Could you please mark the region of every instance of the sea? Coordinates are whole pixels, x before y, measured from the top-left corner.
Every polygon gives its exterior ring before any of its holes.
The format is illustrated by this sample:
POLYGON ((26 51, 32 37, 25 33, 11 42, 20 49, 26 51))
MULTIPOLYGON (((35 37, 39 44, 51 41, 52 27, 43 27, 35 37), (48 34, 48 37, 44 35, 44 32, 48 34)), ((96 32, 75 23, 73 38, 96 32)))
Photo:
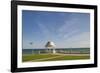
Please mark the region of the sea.
POLYGON ((43 48, 41 49, 38 48, 34 49, 22 49, 22 54, 41 54, 52 53, 54 49, 56 52, 56 53, 67 54, 90 54, 90 48, 59 48, 51 49, 43 48))

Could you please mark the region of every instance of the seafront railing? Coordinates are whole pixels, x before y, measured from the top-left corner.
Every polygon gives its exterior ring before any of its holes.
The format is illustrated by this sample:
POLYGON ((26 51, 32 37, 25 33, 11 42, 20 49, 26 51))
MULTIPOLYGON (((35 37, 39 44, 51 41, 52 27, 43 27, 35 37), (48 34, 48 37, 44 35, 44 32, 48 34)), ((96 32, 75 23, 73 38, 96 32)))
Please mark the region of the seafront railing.
MULTIPOLYGON (((81 49, 55 49, 55 53, 66 54, 90 54, 90 49, 89 48, 85 49, 87 48, 83 48, 81 49)), ((25 50, 25 48, 22 52, 24 53, 22 54, 48 54, 53 53, 53 51, 52 53, 53 49, 37 49, 25 50)))

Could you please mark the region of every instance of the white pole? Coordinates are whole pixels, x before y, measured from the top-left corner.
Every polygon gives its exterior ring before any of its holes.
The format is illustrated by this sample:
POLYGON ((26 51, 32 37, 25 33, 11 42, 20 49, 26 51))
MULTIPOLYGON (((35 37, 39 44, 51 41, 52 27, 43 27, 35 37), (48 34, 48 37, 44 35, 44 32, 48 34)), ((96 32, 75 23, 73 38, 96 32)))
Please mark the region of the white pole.
POLYGON ((53 54, 57 53, 56 52, 54 48, 53 49, 53 54))

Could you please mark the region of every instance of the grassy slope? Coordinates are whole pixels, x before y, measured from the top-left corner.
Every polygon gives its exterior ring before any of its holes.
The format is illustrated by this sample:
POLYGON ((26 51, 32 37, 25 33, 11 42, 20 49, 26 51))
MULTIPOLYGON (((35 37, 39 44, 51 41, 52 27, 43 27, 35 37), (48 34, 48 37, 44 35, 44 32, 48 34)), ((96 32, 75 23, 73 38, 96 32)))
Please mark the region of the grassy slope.
POLYGON ((44 61, 51 61, 64 60, 76 60, 85 59, 89 59, 91 57, 87 56, 62 56, 64 57, 57 58, 46 60, 41 60, 44 61))
MULTIPOLYGON (((23 57, 22 61, 23 59, 23 62, 28 61, 32 61, 33 59, 33 63, 35 59, 35 62, 37 58, 38 59, 49 58, 58 56, 60 55, 48 54, 39 54, 37 55, 23 55, 22 59, 23 57)), ((64 60, 74 60, 85 59, 89 59, 91 57, 89 56, 68 56, 70 55, 66 56, 68 55, 56 58, 51 59, 41 60, 42 61, 51 61, 64 60)))
POLYGON ((25 61, 29 61, 37 59, 47 58, 52 57, 58 56, 58 55, 46 54, 38 54, 34 55, 35 54, 31 55, 24 55, 22 56, 23 60, 22 58, 23 62, 25 61))

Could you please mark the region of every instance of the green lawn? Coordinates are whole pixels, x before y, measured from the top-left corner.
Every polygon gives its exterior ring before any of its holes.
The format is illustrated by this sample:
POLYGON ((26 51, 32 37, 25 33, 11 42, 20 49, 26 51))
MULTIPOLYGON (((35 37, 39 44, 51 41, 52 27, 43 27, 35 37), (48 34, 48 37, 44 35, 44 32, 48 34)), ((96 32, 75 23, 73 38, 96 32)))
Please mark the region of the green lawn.
POLYGON ((25 62, 31 61, 34 62, 47 61, 51 61, 64 60, 75 60, 86 59, 90 59, 90 56, 89 55, 83 56, 78 56, 72 55, 74 56, 70 55, 66 55, 54 54, 37 54, 33 55, 35 54, 31 54, 29 55, 23 55, 22 57, 22 61, 25 62))
POLYGON ((54 59, 42 60, 43 61, 51 61, 64 60, 76 60, 85 59, 89 59, 91 57, 87 56, 62 56, 64 57, 54 58, 54 59))
POLYGON ((58 56, 59 55, 47 54, 32 54, 34 55, 30 54, 32 55, 23 55, 22 58, 23 63, 25 61, 29 61, 37 59, 41 59, 46 58, 58 56))

